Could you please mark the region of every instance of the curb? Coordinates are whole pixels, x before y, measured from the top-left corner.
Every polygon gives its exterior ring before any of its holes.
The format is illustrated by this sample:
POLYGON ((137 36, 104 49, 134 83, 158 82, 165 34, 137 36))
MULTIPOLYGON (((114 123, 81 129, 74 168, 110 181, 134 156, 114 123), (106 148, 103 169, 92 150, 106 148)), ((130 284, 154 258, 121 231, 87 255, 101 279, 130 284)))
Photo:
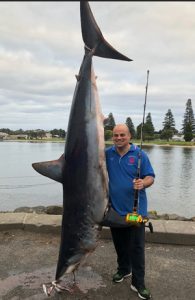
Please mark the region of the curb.
MULTIPOLYGON (((55 233, 59 234, 61 231, 61 225, 62 215, 35 214, 37 213, 0 213, 0 231, 13 230, 19 229, 22 230, 41 233, 55 233)), ((164 220, 151 220, 155 232, 151 234, 147 228, 145 238, 146 242, 150 243, 169 244, 182 245, 186 245, 195 246, 195 223, 192 221, 186 221, 164 220)), ((111 239, 110 229, 104 226, 100 232, 100 238, 105 239, 111 239)))
POLYGON ((0 231, 9 230, 21 229, 21 230, 37 232, 44 233, 60 233, 61 231, 61 222, 62 216, 60 215, 48 215, 44 214, 26 213, 0 213, 0 231))

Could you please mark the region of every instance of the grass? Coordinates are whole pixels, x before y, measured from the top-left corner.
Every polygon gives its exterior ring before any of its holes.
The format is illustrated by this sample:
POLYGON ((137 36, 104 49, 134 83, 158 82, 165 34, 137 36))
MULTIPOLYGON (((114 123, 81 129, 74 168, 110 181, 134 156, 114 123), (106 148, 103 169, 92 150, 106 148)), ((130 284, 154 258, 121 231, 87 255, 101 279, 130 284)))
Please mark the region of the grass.
MULTIPOLYGON (((173 146, 171 145, 176 146, 174 145, 179 146, 195 146, 195 142, 176 141, 157 140, 153 140, 149 141, 145 141, 141 144, 146 145, 158 145, 173 146)), ((140 145, 140 140, 136 140, 134 139, 131 141, 135 144, 140 145)), ((110 141, 106 141, 104 142, 108 145, 112 145, 114 143, 111 140, 110 141)))
MULTIPOLYGON (((195 142, 176 141, 171 141, 161 140, 157 139, 159 140, 145 141, 143 142, 143 146, 146 145, 154 145, 171 146, 191 146, 191 147, 195 146, 195 142)), ((65 142, 64 138, 49 138, 47 139, 33 139, 29 140, 21 139, 6 140, 9 141, 27 142, 43 143, 44 142, 56 142, 63 143, 65 142)), ((140 140, 133 139, 132 142, 135 144, 140 145, 140 140)), ((110 141, 105 141, 106 146, 107 145, 111 145, 113 144, 112 140, 108 140, 110 141)))
POLYGON ((38 143, 53 142, 63 142, 63 143, 65 142, 64 138, 48 138, 46 139, 7 139, 3 141, 5 141, 24 142, 38 143))

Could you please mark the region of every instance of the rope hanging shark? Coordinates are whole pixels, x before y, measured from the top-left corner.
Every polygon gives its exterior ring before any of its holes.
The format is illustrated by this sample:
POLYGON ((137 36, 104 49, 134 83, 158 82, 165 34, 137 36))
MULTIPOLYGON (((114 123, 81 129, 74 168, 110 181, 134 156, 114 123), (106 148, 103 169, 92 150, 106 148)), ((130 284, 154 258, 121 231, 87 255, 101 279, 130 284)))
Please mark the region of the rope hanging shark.
POLYGON ((80 68, 79 73, 76 77, 77 80, 72 102, 67 132, 64 152, 58 160, 34 163, 32 165, 35 170, 41 174, 61 183, 63 187, 63 212, 61 232, 61 239, 55 279, 50 285, 43 285, 44 292, 48 297, 53 290, 60 291, 69 289, 60 285, 60 279, 64 274, 74 272, 79 266, 85 257, 95 249, 97 245, 98 235, 98 225, 103 220, 108 203, 108 181, 105 160, 105 154, 104 133, 103 118, 96 83, 96 77, 94 73, 92 62, 93 56, 128 61, 132 60, 117 51, 105 40, 95 20, 89 5, 87 1, 80 1, 80 11, 82 35, 84 43, 84 56, 80 68))

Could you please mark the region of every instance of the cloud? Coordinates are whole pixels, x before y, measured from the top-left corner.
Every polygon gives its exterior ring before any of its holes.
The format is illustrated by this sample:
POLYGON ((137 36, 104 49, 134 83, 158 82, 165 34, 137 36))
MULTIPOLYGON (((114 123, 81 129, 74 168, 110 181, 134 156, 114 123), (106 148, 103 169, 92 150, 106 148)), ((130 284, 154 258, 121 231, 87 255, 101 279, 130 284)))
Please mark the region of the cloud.
MULTIPOLYGON (((98 77, 97 82, 103 114, 112 112, 117 122, 125 122, 126 118, 130 115, 136 127, 142 120, 147 70, 150 70, 146 113, 150 112, 156 130, 161 129, 165 114, 168 109, 172 110, 176 123, 176 127, 180 130, 186 102, 188 98, 192 99, 193 108, 195 104, 194 96, 195 92, 194 78, 195 68, 195 2, 133 2, 96 2, 90 1, 90 5, 98 25, 107 41, 119 51, 134 60, 130 62, 126 62, 95 57, 93 59, 95 72, 98 77)), ((46 129, 61 128, 67 129, 71 103, 76 83, 75 74, 78 74, 84 52, 80 24, 80 13, 79 2, 22 2, 1 2, 0 37, 1 42, 0 47, 0 128, 4 127, 12 129, 21 128, 25 129, 40 128, 46 129)))

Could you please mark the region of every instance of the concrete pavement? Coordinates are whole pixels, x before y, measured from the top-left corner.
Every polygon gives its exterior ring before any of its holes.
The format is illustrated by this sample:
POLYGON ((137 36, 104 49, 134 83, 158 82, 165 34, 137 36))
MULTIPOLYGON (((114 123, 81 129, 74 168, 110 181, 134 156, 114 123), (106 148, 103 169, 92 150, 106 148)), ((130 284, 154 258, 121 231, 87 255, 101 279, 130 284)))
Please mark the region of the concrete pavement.
MULTIPOLYGON (((0 231, 8 230, 21 229, 25 231, 37 232, 42 233, 59 233, 61 230, 61 223, 62 215, 35 214, 37 213, 14 213, 8 212, 6 213, 0 213, 0 231)), ((150 233, 149 229, 146 229, 146 242, 166 244, 187 245, 195 246, 195 222, 191 221, 162 220, 151 220, 154 229, 154 233, 150 233)), ((101 233, 101 238, 106 239, 110 239, 110 232, 109 228, 103 227, 101 233)))
MULTIPOLYGON (((48 299, 43 292, 42 284, 54 280, 58 258, 60 242, 60 234, 56 233, 43 233, 25 230, 27 229, 23 229, 0 231, 0 300, 44 300, 48 299)), ((152 243, 146 243, 146 272, 145 281, 146 285, 151 291, 153 300, 194 300, 195 290, 194 280, 195 276, 195 262, 194 258, 195 250, 194 246, 173 245, 152 243)), ((73 294, 67 292, 60 294, 54 292, 49 299, 54 300, 139 300, 137 294, 130 289, 131 278, 127 278, 123 282, 115 284, 112 281, 112 277, 117 268, 116 255, 112 241, 109 239, 100 239, 96 249, 86 259, 76 272, 76 283, 73 294)), ((61 278, 64 283, 70 286, 73 282, 73 274, 66 274, 61 278)))
MULTIPOLYGON (((43 300, 47 298, 43 292, 41 284, 54 281, 60 243, 61 219, 62 215, 53 215, 30 213, 0 213, 0 300, 43 300)), ((153 300, 194 300, 195 290, 194 280, 195 276, 195 262, 194 258, 195 250, 195 222, 191 221, 151 220, 155 232, 151 234, 146 228, 146 285, 151 291, 153 300)), ((62 294, 53 293, 50 297, 51 300, 123 300, 135 300, 139 299, 136 293, 130 290, 131 278, 126 279, 121 283, 113 284, 112 277, 117 267, 116 255, 112 241, 110 239, 110 230, 104 227, 101 232, 101 238, 95 251, 89 255, 83 265, 81 265, 76 273, 76 283, 73 294, 66 292, 62 294)), ((73 280, 72 274, 62 276, 63 283, 71 285, 73 280)))

